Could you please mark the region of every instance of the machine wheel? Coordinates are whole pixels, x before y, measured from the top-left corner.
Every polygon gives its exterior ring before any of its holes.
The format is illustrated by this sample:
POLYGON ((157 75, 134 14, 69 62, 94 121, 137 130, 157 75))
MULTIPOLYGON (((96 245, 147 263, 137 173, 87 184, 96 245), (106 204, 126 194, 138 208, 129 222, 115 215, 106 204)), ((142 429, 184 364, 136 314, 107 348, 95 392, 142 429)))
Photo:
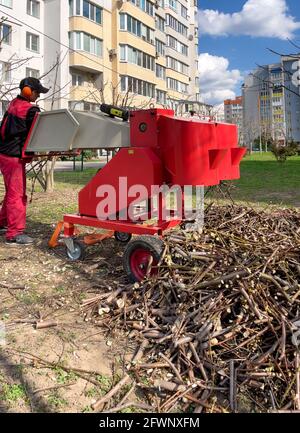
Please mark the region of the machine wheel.
POLYGON ((149 262, 152 256, 152 268, 149 275, 154 275, 157 273, 157 269, 154 267, 158 264, 164 249, 164 243, 160 238, 149 235, 135 237, 127 246, 124 253, 123 260, 123 264, 125 272, 131 282, 140 282, 146 275, 148 267, 149 262))
POLYGON ((82 242, 78 241, 73 241, 74 246, 74 250, 72 252, 67 246, 66 251, 67 257, 72 261, 76 261, 83 260, 85 253, 85 246, 82 242))
POLYGON ((123 243, 127 243, 131 240, 132 236, 132 234, 130 233, 121 232, 115 231, 114 236, 117 241, 123 243))

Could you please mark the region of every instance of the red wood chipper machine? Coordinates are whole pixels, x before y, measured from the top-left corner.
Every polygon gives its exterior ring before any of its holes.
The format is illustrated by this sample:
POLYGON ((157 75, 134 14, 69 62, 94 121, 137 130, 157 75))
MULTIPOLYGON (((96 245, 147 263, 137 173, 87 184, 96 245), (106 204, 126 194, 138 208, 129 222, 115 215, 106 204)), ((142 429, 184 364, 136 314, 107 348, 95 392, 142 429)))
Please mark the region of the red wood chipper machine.
POLYGON ((79 193, 78 202, 78 213, 73 215, 67 214, 57 226, 49 243, 51 248, 64 244, 66 248, 66 253, 70 260, 78 260, 83 257, 85 245, 91 245, 113 236, 118 241, 127 243, 124 253, 124 269, 129 278, 134 281, 139 281, 151 273, 155 273, 164 248, 162 237, 166 231, 181 224, 185 218, 186 192, 188 188, 202 187, 216 185, 225 180, 239 179, 240 173, 239 166, 246 149, 238 146, 237 129, 235 125, 198 120, 194 117, 188 118, 177 118, 171 109, 146 109, 148 110, 127 111, 102 104, 101 112, 97 113, 63 110, 38 113, 23 151, 25 156, 31 154, 37 157, 76 153, 86 149, 118 149, 114 157, 97 173, 79 193), (79 240, 78 233, 78 226, 94 227, 102 231, 98 234, 94 233, 79 240), (177 205, 167 209, 166 189, 175 187, 177 205))

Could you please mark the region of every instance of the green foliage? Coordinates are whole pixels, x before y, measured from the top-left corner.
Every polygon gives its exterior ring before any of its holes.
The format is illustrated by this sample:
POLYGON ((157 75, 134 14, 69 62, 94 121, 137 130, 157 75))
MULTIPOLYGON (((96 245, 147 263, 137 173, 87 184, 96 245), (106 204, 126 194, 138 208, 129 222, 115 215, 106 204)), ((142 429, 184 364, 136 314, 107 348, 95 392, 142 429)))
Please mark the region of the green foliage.
POLYGON ((59 384, 67 384, 67 383, 75 381, 77 379, 77 375, 73 372, 67 372, 64 370, 58 367, 55 370, 56 379, 59 384))
POLYGON ((17 294, 16 296, 17 300, 25 304, 26 305, 31 305, 40 303, 44 301, 44 296, 34 291, 30 292, 22 292, 17 294))
POLYGON ((269 152, 270 151, 273 144, 273 138, 268 135, 266 135, 262 134, 261 138, 257 137, 259 138, 254 139, 253 144, 253 150, 255 151, 259 151, 261 147, 265 152, 266 148, 269 152))
POLYGON ((56 393, 55 393, 48 395, 48 399, 47 399, 50 405, 56 407, 54 408, 59 408, 67 405, 68 403, 66 400, 61 397, 56 393))
POLYGON ((101 388, 101 390, 103 393, 107 393, 111 388, 112 384, 112 381, 110 377, 105 375, 98 375, 97 374, 96 379, 99 383, 101 388))
POLYGON ((85 396, 91 398, 98 396, 99 396, 99 391, 96 387, 92 387, 92 388, 86 390, 85 392, 85 396))
MULTIPOLYGON (((96 151, 92 150, 85 150, 80 154, 76 156, 75 155, 75 160, 77 161, 81 161, 82 159, 82 153, 83 155, 84 162, 92 159, 96 157, 97 155, 96 151)), ((62 161, 73 160, 74 157, 61 156, 60 158, 58 159, 62 161)))
POLYGON ((130 413, 134 413, 138 412, 136 408, 134 407, 128 407, 123 409, 119 412, 121 413, 125 413, 123 414, 130 413))
POLYGON ((60 286, 61 287, 57 287, 54 289, 57 293, 61 294, 63 294, 67 291, 66 290, 64 287, 60 286))
POLYGON ((92 410, 91 406, 85 406, 82 411, 82 413, 89 413, 93 412, 93 408, 92 410))
POLYGON ((1 386, 2 389, 0 393, 0 399, 10 402, 15 402, 21 399, 25 400, 26 398, 26 393, 24 388, 22 385, 2 383, 1 386))
POLYGON ((271 147, 271 151, 275 157, 277 161, 282 163, 286 161, 288 157, 294 156, 297 155, 299 148, 298 144, 293 141, 291 141, 284 145, 276 143, 272 143, 271 147))
POLYGON ((89 150, 85 150, 83 153, 84 160, 89 160, 93 159, 97 155, 96 152, 97 151, 89 150))

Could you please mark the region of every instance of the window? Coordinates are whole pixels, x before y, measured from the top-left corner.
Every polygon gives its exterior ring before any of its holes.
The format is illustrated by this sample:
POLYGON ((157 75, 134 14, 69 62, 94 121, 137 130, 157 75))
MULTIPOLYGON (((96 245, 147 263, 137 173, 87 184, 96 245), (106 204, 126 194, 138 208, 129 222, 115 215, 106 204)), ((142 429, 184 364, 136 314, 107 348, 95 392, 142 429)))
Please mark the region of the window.
POLYGON ((84 103, 83 107, 84 111, 100 111, 99 104, 95 103, 88 102, 84 101, 84 103))
POLYGON ((181 34, 184 36, 187 36, 188 27, 179 22, 177 19, 172 16, 168 14, 166 16, 167 25, 171 27, 172 29, 181 34))
POLYGON ((169 0, 168 3, 169 3, 169 7, 172 9, 177 12, 177 0, 169 0))
POLYGON ((36 69, 28 68, 26 68, 26 77, 28 77, 39 78, 40 76, 40 71, 36 69))
POLYGON ((2 42, 7 44, 11 45, 11 43, 12 37, 11 39, 12 31, 12 27, 8 25, 4 24, 3 24, 1 25, 0 26, 0 38, 2 42))
POLYGON ((162 91, 157 89, 156 92, 156 97, 157 103, 164 105, 166 105, 166 92, 162 91))
POLYGON ((126 45, 120 45, 120 61, 125 61, 127 60, 126 51, 126 45))
POLYGON ((155 41, 156 49, 156 51, 159 55, 164 56, 165 54, 165 44, 159 40, 157 38, 155 41))
POLYGON ((100 111, 99 104, 85 101, 69 101, 68 105, 70 110, 85 111, 100 111))
POLYGON ((88 1, 84 0, 83 1, 83 16, 89 19, 90 13, 90 9, 89 5, 90 6, 88 1))
POLYGON ((76 50, 82 50, 95 55, 99 57, 102 57, 103 53, 103 41, 95 37, 83 32, 70 32, 69 35, 69 44, 71 49, 76 50))
POLYGON ((133 93, 134 93, 148 97, 153 98, 155 97, 155 85, 151 83, 138 79, 134 77, 126 76, 121 76, 121 91, 125 92, 126 91, 133 93))
POLYGON ((0 5, 6 6, 12 8, 12 0, 0 0, 0 5))
POLYGON ((187 65, 183 63, 178 60, 171 57, 167 57, 167 67, 183 74, 188 75, 188 65, 187 65))
POLYGON ((127 81, 127 77, 125 76, 121 76, 121 91, 125 92, 126 91, 127 81))
POLYGON ((27 0, 27 14, 37 18, 40 18, 40 2, 36 0, 27 0))
POLYGON ((70 74, 72 75, 72 86, 82 86, 83 84, 83 80, 84 82, 82 75, 75 73, 70 74))
POLYGON ((181 4, 181 15, 183 18, 188 19, 188 9, 184 6, 181 4))
POLYGON ((102 8, 86 0, 69 0, 69 15, 72 16, 76 16, 76 15, 85 17, 86 18, 99 24, 102 24, 102 8))
POLYGON ((39 51, 39 36, 28 32, 26 34, 26 46, 27 50, 33 51, 38 53, 39 51))
POLYGON ((162 66, 158 64, 156 64, 156 77, 161 78, 159 79, 165 80, 166 75, 165 71, 165 67, 162 66))
POLYGON ((6 82, 10 82, 11 80, 11 64, 9 63, 4 62, 0 62, 0 83, 6 82))
POLYGON ((120 61, 123 61, 138 65, 144 68, 154 71, 154 67, 155 63, 154 61, 154 57, 135 48, 131 46, 127 45, 120 45, 120 61))
POLYGON ((186 56, 188 56, 188 46, 178 41, 177 39, 172 36, 167 35, 167 43, 168 47, 169 47, 186 56))
POLYGON ((173 37, 171 36, 167 36, 167 43, 168 47, 173 48, 171 49, 177 50, 177 40, 173 37))
POLYGON ((167 86, 169 89, 174 90, 181 93, 187 93, 188 86, 187 85, 187 84, 181 82, 175 79, 171 78, 167 78, 167 86))
POLYGON ((10 102, 5 100, 3 101, 4 100, 0 101, 0 119, 2 119, 8 107, 9 103, 10 102))
POLYGON ((154 16, 154 7, 152 3, 148 0, 130 0, 134 5, 138 7, 145 12, 151 16, 154 16))
POLYGON ((135 35, 152 44, 154 44, 154 30, 139 21, 127 14, 121 13, 120 14, 120 30, 124 30, 134 34, 135 35))
POLYGON ((159 16, 157 14, 156 16, 156 29, 157 29, 163 32, 165 31, 165 20, 159 16))
POLYGON ((126 15, 123 13, 121 13, 120 16, 120 30, 126 30, 126 21, 125 23, 126 15))

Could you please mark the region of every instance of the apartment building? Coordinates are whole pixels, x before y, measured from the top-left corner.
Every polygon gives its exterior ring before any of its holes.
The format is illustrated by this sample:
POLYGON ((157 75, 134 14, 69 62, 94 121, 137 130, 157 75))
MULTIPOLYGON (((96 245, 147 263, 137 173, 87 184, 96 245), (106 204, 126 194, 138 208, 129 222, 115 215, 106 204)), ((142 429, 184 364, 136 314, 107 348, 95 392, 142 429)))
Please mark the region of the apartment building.
POLYGON ((299 67, 299 62, 295 56, 282 56, 280 63, 263 66, 255 70, 248 76, 247 76, 243 85, 243 97, 244 103, 243 112, 244 136, 248 145, 255 139, 261 137, 271 137, 283 143, 290 140, 300 142, 300 95, 298 81, 294 79, 299 67))
POLYGON ((6 82, 15 84, 26 75, 43 76, 43 83, 52 88, 44 101, 45 109, 68 108, 83 110, 97 110, 101 102, 143 108, 151 106, 166 106, 174 108, 183 100, 196 100, 199 94, 199 83, 197 62, 198 49, 197 5, 195 0, 40 0, 0 0, 1 15, 7 17, 7 21, 0 26, 3 35, 8 35, 7 25, 11 26, 10 39, 2 43, 0 57, 3 64, 3 70, 6 82), (28 60, 18 68, 18 73, 5 66, 9 61, 11 55, 16 53, 20 58, 28 53, 28 60))
POLYGON ((0 0, 0 83, 0 118, 6 108, 8 103, 18 92, 18 85, 21 79, 27 76, 40 77, 44 72, 44 38, 37 32, 42 32, 44 28, 44 2, 40 2, 32 0, 25 1, 7 0, 0 0), (28 27, 23 25, 22 22, 26 22, 28 27))
POLYGON ((282 66, 284 73, 284 82, 285 104, 285 108, 284 113, 286 125, 286 134, 288 139, 293 140, 300 143, 300 86, 299 88, 300 83, 299 79, 300 75, 300 55, 296 56, 282 56, 282 66))
POLYGON ((238 126, 239 136, 239 141, 242 142, 243 140, 243 100, 242 96, 239 96, 234 99, 228 99, 224 101, 224 114, 225 122, 228 123, 235 124, 238 126))

